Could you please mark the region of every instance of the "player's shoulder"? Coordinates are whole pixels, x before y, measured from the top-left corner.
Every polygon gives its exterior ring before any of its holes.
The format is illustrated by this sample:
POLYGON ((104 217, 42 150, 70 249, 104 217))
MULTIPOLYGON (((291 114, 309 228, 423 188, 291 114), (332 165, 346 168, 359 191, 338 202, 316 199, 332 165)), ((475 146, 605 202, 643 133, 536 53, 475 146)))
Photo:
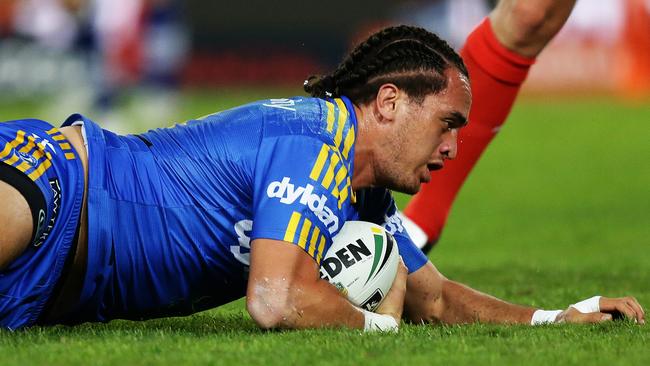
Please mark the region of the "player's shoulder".
POLYGON ((303 136, 317 139, 332 146, 342 147, 347 137, 349 145, 354 141, 354 132, 356 121, 351 103, 343 98, 325 99, 306 97, 291 97, 293 98, 271 99, 258 102, 258 106, 263 110, 265 121, 265 137, 294 136, 303 136))
POLYGON ((292 97, 290 98, 275 98, 258 101, 255 105, 258 109, 259 113, 263 115, 264 121, 264 135, 269 138, 285 136, 302 136, 319 138, 323 136, 324 122, 326 118, 323 113, 325 105, 325 101, 321 99, 308 97, 292 97))
POLYGON ((198 119, 202 123, 207 122, 211 125, 218 125, 220 130, 226 129, 234 131, 260 131, 263 139, 270 138, 282 138, 286 137, 300 139, 304 137, 308 139, 315 139, 332 146, 336 146, 342 153, 346 145, 349 150, 354 142, 356 119, 352 104, 346 97, 326 99, 298 96, 297 97, 277 98, 264 99, 205 116, 198 119))

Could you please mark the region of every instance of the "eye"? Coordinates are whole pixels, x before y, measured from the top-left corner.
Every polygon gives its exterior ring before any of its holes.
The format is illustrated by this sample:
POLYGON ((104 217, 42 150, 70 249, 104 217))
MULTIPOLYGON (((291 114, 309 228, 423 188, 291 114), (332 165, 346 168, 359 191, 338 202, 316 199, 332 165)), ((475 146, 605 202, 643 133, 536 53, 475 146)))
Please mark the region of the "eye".
POLYGON ((446 120, 442 120, 443 128, 444 131, 446 132, 450 132, 454 129, 451 124, 450 121, 446 120))
POLYGON ((445 133, 450 132, 450 133, 455 131, 458 132, 465 124, 466 123, 462 122, 455 118, 442 118, 441 121, 443 125, 443 129, 445 133))

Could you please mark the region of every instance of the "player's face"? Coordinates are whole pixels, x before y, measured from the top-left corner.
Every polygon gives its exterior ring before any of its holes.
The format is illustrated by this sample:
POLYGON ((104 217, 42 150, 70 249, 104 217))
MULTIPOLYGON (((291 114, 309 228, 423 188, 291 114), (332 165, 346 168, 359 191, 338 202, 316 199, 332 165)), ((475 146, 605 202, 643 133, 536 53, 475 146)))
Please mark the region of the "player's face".
POLYGON ((447 88, 440 93, 428 95, 421 104, 411 101, 401 104, 396 113, 394 137, 382 156, 382 161, 379 165, 383 171, 378 174, 386 180, 382 185, 397 191, 412 194, 419 192, 421 183, 429 182, 431 171, 440 169, 444 166, 445 160, 455 158, 457 151, 457 141, 459 128, 465 126, 471 103, 471 93, 469 80, 455 69, 447 70, 448 84, 447 88))

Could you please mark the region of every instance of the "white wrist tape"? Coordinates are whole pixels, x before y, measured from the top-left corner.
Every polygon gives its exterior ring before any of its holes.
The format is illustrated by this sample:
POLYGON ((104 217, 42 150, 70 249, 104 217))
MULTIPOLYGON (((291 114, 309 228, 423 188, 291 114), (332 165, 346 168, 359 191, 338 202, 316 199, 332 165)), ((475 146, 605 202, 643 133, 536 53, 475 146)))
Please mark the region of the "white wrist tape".
POLYGON ((595 296, 590 298, 571 305, 570 306, 582 313, 586 313, 599 312, 600 310, 599 301, 602 296, 595 296))
POLYGON ((389 315, 378 314, 362 309, 364 316, 364 331, 369 332, 379 331, 384 332, 397 332, 399 325, 393 317, 389 315))
MULTIPOLYGON (((535 325, 553 323, 556 321, 557 317, 562 311, 560 310, 553 310, 549 311, 545 310, 536 310, 533 315, 531 321, 531 325, 535 325)), ((599 312, 600 308, 599 303, 601 296, 595 296, 590 298, 571 305, 570 306, 582 313, 586 313, 599 312)))
POLYGON ((553 310, 549 311, 540 309, 535 311, 532 317, 531 321, 531 325, 536 325, 553 323, 556 321, 557 317, 563 310, 553 310))

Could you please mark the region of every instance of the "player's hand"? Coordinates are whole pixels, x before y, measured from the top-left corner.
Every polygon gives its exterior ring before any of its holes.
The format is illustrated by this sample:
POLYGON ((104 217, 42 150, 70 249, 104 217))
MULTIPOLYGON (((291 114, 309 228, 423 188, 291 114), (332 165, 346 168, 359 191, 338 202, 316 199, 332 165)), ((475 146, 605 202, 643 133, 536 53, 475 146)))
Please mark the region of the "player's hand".
POLYGON ((613 314, 611 315, 621 314, 630 319, 632 319, 639 324, 645 324, 645 313, 643 308, 637 300, 633 297, 612 298, 600 297, 600 311, 606 313, 613 314))
POLYGON ((380 305, 375 311, 377 314, 389 315, 396 319, 397 324, 399 324, 401 320, 403 309, 404 299, 406 292, 406 284, 408 275, 408 271, 400 256, 400 259, 395 279, 390 290, 380 305))
POLYGON ((639 324, 645 324, 645 314, 643 308, 634 297, 612 298, 600 297, 599 302, 599 311, 582 312, 572 305, 557 316, 556 322, 579 323, 596 323, 606 321, 610 321, 619 316, 624 316, 635 321, 639 324))

